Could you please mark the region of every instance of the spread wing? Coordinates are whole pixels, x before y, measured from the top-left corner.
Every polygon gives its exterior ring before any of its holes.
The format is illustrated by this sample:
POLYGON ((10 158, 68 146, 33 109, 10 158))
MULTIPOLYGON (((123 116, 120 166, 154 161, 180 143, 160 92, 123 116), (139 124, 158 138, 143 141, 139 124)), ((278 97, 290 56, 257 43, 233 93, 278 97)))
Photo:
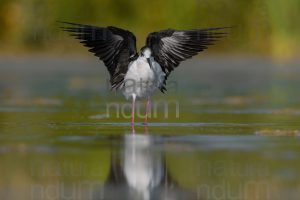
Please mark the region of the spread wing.
POLYGON ((120 87, 122 84, 129 65, 130 61, 134 59, 138 56, 136 48, 136 39, 132 32, 115 27, 110 26, 108 27, 99 27, 87 25, 78 24, 66 22, 61 22, 67 26, 61 28, 64 29, 62 30, 72 33, 69 35, 73 36, 81 42, 84 46, 88 47, 90 52, 95 53, 93 54, 101 59, 104 63, 110 73, 110 77, 111 87, 116 89, 120 87))
POLYGON ((152 51, 153 56, 156 62, 158 62, 162 68, 162 70, 166 73, 166 77, 164 83, 160 89, 163 93, 166 89, 166 80, 169 74, 183 61, 192 57, 196 55, 200 52, 208 48, 208 46, 214 44, 218 39, 223 38, 227 34, 224 30, 229 28, 225 27, 223 28, 211 28, 205 29, 183 30, 177 30, 169 29, 151 33, 147 36, 146 44, 152 51))

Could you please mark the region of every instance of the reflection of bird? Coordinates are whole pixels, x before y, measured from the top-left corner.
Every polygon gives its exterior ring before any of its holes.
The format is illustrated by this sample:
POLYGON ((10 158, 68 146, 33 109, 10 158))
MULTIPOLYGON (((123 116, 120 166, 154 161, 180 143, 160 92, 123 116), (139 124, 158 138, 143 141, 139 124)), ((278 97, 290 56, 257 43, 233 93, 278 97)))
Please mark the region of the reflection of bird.
POLYGON ((163 140, 159 136, 155 136, 143 134, 127 134, 121 139, 121 148, 115 148, 117 144, 120 145, 119 141, 115 138, 116 144, 112 145, 112 152, 110 173, 105 183, 104 187, 100 190, 95 187, 93 196, 97 197, 102 196, 102 199, 109 199, 116 200, 114 199, 131 200, 139 199, 146 200, 166 200, 170 199, 175 200, 193 200, 198 199, 194 191, 182 188, 175 181, 168 172, 165 153, 162 149, 161 143, 158 144, 155 142, 163 140))
POLYGON ((145 46, 141 48, 140 56, 138 55, 136 47, 136 39, 132 32, 115 27, 110 26, 106 28, 87 25, 63 22, 67 26, 62 29, 73 34, 70 34, 79 40, 87 47, 91 49, 89 51, 93 53, 103 61, 107 68, 110 74, 110 81, 112 89, 121 89, 126 99, 132 98, 132 125, 134 125, 134 110, 136 97, 143 98, 147 98, 146 113, 145 121, 147 124, 147 117, 149 109, 150 97, 157 88, 162 92, 166 91, 166 81, 170 73, 183 61, 193 56, 207 48, 207 46, 213 44, 216 40, 225 36, 224 28, 192 29, 194 30, 179 30, 169 29, 151 33, 148 35, 145 46))
POLYGON ((155 153, 149 149, 154 146, 152 137, 148 135, 130 135, 125 136, 124 161, 124 172, 128 185, 136 191, 137 193, 142 194, 144 200, 149 199, 150 191, 154 188, 159 187, 159 186, 163 180, 164 175, 165 175, 163 162, 162 157, 159 153, 155 153))

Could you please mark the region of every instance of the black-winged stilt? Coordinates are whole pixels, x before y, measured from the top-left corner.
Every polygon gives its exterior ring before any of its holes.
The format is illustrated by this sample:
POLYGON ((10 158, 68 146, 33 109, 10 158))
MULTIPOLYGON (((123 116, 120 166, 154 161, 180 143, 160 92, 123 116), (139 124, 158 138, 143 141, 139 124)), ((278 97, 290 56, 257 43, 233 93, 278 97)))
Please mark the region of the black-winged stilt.
POLYGON ((149 110, 150 98, 157 88, 164 93, 166 90, 166 81, 169 75, 181 62, 194 56, 205 49, 210 45, 227 34, 224 30, 229 27, 185 30, 180 30, 168 29, 151 33, 147 36, 146 45, 142 47, 139 55, 136 48, 136 37, 130 31, 111 26, 105 27, 99 27, 66 22, 61 22, 67 25, 62 29, 68 32, 86 46, 93 53, 103 61, 110 74, 111 89, 121 90, 127 99, 132 98, 132 126, 134 126, 135 102, 137 98, 147 98, 145 123, 147 123, 148 114, 149 110))

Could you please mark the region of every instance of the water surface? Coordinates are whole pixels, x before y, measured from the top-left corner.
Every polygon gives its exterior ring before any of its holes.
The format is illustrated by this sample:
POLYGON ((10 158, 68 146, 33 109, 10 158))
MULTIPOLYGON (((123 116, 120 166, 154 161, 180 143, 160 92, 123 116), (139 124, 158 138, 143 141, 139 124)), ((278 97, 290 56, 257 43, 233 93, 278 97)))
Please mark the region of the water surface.
POLYGON ((297 199, 300 195, 300 154, 300 93, 299 88, 300 66, 298 62, 280 63, 258 58, 239 58, 209 57, 186 62, 175 71, 169 80, 169 92, 165 95, 159 93, 154 96, 150 121, 148 128, 143 124, 144 102, 138 104, 135 134, 133 134, 130 125, 130 104, 120 95, 109 90, 105 69, 95 58, 45 58, 0 59, 0 161, 0 199, 125 199, 191 199, 266 200, 297 199))

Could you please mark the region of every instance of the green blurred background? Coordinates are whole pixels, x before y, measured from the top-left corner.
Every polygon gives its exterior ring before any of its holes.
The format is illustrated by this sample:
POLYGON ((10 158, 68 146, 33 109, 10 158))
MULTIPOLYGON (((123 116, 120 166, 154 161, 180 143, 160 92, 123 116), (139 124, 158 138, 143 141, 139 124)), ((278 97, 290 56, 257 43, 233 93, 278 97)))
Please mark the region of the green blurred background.
MULTIPOLYGON (((212 189, 224 186, 235 197, 241 194, 244 200, 266 200, 299 199, 300 194, 300 139, 300 90, 300 66, 298 58, 300 50, 300 0, 146 0, 0 0, 0 172, 0 199, 63 199, 50 194, 52 198, 34 198, 33 187, 56 192, 55 188, 61 187, 84 194, 85 188, 77 188, 77 183, 97 183, 101 185, 106 181, 115 159, 112 155, 123 155, 123 135, 131 132, 129 118, 117 117, 117 111, 108 114, 107 107, 112 102, 124 108, 128 108, 126 114, 130 114, 130 103, 109 90, 108 75, 103 65, 78 42, 60 30, 58 21, 65 21, 103 26, 113 25, 128 29, 136 34, 138 41, 138 49, 142 46, 148 33, 157 30, 168 28, 182 29, 233 26, 229 36, 201 55, 203 59, 187 61, 171 75, 168 83, 169 89, 167 95, 158 93, 153 99, 157 102, 180 102, 180 118, 176 118, 174 106, 170 107, 170 117, 163 117, 163 107, 159 107, 158 117, 150 117, 149 135, 160 136, 150 150, 156 153, 161 152, 164 157, 169 175, 181 187, 200 192, 199 188, 204 185, 212 189), (269 191, 269 199, 261 193, 269 191), (265 136, 292 136, 290 137, 267 137, 265 136), (79 56, 91 56, 86 59, 79 56)), ((144 125, 137 125, 137 133, 144 134, 144 125)), ((138 108, 142 106, 141 113, 145 113, 142 100, 138 108)), ((136 122, 141 123, 143 118, 137 117, 136 122)), ((65 195, 59 189, 57 195, 65 195)))
POLYGON ((0 30, 1 54, 12 55, 28 54, 40 52, 54 54, 81 52, 85 50, 59 30, 57 21, 66 21, 104 26, 111 25, 123 27, 132 31, 138 36, 138 48, 142 46, 147 35, 151 31, 169 28, 185 29, 203 27, 228 26, 235 26, 231 33, 230 38, 215 47, 211 52, 224 52, 235 55, 255 55, 266 56, 278 59, 293 59, 299 55, 300 37, 300 0, 289 0, 288 2, 280 0, 169 0, 125 0, 45 0, 0 0, 0 30))

